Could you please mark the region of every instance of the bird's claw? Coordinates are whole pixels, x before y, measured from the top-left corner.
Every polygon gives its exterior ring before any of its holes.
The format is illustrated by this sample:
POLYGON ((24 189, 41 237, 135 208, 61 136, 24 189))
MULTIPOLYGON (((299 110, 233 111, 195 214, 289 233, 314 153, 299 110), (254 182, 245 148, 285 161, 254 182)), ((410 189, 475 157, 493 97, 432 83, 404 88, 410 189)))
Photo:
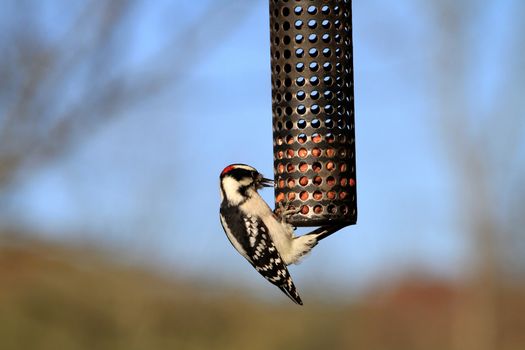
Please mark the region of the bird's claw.
POLYGON ((283 222, 288 222, 288 219, 292 216, 300 212, 300 209, 294 207, 288 202, 284 203, 282 202, 278 202, 278 207, 275 211, 276 213, 279 217, 282 223, 283 222))

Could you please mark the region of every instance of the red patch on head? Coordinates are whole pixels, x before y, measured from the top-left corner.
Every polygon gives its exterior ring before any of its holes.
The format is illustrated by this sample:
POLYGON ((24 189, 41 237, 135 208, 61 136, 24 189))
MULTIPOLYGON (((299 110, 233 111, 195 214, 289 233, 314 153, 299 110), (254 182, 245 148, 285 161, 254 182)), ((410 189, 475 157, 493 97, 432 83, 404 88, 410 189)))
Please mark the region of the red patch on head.
POLYGON ((223 171, 221 173, 221 177, 225 175, 232 170, 236 168, 235 167, 234 165, 230 165, 223 169, 223 171))

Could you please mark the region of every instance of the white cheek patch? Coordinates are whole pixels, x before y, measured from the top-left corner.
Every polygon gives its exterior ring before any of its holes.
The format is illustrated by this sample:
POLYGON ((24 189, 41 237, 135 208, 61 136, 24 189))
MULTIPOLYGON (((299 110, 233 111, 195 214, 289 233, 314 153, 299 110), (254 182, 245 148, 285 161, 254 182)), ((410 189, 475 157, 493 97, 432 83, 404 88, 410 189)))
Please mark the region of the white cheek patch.
POLYGON ((248 186, 252 184, 253 182, 253 180, 249 178, 245 178, 238 182, 242 186, 248 186))
POLYGON ((242 202, 244 198, 242 196, 238 191, 242 184, 234 179, 230 177, 225 177, 222 181, 222 187, 223 185, 224 192, 229 201, 233 204, 237 204, 242 202))

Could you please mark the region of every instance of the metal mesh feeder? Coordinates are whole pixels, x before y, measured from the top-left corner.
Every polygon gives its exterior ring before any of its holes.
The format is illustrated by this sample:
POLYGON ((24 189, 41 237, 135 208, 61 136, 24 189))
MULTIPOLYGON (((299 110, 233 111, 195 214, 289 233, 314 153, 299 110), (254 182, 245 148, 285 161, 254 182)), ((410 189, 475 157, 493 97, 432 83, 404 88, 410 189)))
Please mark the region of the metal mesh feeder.
POLYGON ((357 218, 355 152, 354 111, 352 48, 351 0, 302 0, 294 1, 270 0, 272 91, 275 191, 276 208, 285 203, 300 211, 290 218, 290 223, 296 226, 346 225, 355 224, 357 218))

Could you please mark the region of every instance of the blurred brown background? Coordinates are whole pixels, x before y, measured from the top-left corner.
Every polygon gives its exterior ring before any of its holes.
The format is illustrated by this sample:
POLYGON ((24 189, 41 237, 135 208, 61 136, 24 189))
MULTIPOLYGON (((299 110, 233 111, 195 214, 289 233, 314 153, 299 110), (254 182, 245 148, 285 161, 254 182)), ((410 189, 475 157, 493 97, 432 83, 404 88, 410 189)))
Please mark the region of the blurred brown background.
POLYGON ((0 349, 282 349, 393 349, 516 350, 525 348, 525 247, 524 243, 525 179, 525 3, 518 0, 497 1, 449 0, 388 2, 380 1, 354 1, 354 17, 359 223, 322 243, 300 266, 291 268, 306 306, 296 307, 265 282, 231 249, 218 223, 218 173, 225 164, 244 160, 271 174, 271 149, 268 6, 265 1, 110 1, 0 1, 0 285, 0 349))

